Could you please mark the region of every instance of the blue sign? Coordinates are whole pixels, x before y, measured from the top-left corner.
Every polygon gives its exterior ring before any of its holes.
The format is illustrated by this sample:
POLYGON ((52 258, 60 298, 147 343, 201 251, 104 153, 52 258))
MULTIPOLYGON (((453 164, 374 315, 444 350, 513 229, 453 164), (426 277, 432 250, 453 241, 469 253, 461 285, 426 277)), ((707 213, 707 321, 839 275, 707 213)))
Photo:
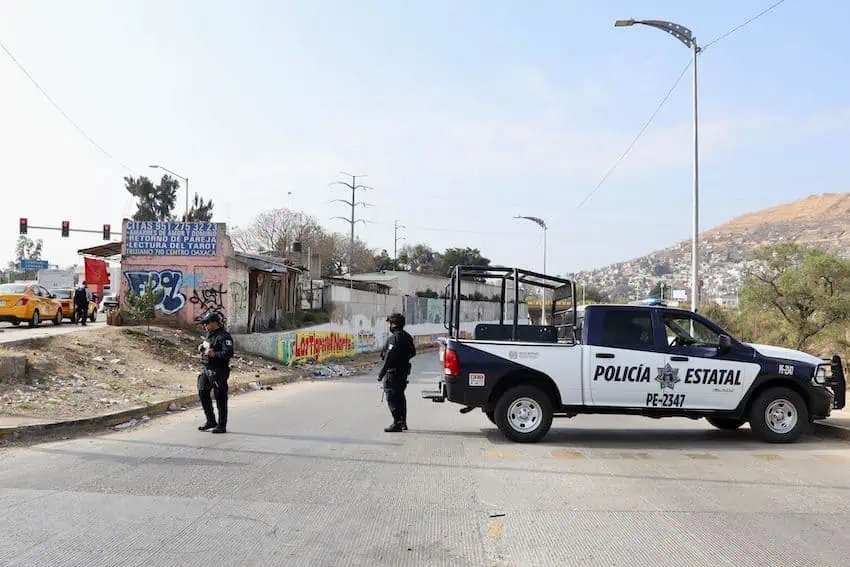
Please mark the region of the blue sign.
POLYGON ((217 225, 212 223, 154 222, 140 221, 130 221, 127 225, 125 240, 125 255, 154 256, 215 256, 217 252, 217 225))
POLYGON ((20 259, 20 269, 29 271, 33 270, 37 270, 48 269, 49 265, 48 261, 43 260, 25 259, 20 259))

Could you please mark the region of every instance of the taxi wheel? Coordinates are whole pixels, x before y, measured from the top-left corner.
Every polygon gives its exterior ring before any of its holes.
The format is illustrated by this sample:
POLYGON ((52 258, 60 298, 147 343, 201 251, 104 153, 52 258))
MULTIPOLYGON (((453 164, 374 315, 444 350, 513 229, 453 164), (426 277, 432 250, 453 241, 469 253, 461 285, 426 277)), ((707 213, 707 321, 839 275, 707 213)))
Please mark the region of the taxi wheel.
POLYGON ((39 326, 41 321, 40 319, 40 315, 38 310, 34 310, 32 317, 28 323, 29 327, 37 327, 39 326))
POLYGON ((53 320, 53 324, 57 326, 62 324, 63 318, 63 314, 61 310, 62 309, 59 309, 54 319, 53 320))
POLYGON ((20 326, 21 322, 20 320, 16 320, 12 322, 12 325, 16 327, 20 326))
POLYGON ((96 322, 97 318, 97 314, 96 310, 94 311, 93 311, 89 318, 92 323, 96 322))

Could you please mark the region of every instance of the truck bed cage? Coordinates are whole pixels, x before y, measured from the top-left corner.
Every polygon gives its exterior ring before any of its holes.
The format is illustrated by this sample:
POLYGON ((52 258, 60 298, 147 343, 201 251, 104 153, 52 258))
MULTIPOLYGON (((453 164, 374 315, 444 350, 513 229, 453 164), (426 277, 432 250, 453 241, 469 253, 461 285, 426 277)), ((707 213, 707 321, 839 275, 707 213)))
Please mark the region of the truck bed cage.
POLYGON ((483 340, 501 340, 539 342, 557 342, 561 339, 576 340, 577 307, 575 286, 572 280, 517 268, 492 266, 480 266, 460 265, 452 268, 449 273, 451 280, 447 287, 444 307, 446 326, 451 338, 461 338, 461 302, 464 298, 462 290, 464 282, 477 282, 483 280, 499 280, 501 285, 499 317, 498 326, 491 324, 479 324, 475 330, 475 338, 483 340), (541 313, 548 313, 547 325, 519 325, 520 288, 521 284, 552 291, 551 304, 545 301, 541 305, 541 313), (509 300, 513 303, 512 308, 513 312, 510 325, 505 325, 505 310, 509 300), (513 282, 512 298, 507 297, 507 282, 513 282), (554 324, 559 316, 564 324, 554 324), (566 308, 558 308, 563 306, 564 301, 568 301, 566 308))

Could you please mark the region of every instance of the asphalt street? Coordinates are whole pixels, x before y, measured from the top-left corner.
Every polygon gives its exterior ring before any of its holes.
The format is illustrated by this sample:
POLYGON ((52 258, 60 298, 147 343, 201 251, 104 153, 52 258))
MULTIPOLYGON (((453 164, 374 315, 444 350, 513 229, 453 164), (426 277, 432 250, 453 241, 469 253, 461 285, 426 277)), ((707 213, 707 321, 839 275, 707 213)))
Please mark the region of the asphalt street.
POLYGON ((752 439, 748 430, 721 433, 702 421, 590 415, 558 420, 543 444, 509 444, 479 411, 460 416, 458 406, 420 401, 417 392, 436 380, 436 353, 417 356, 410 392, 409 432, 383 434, 389 418, 373 376, 304 383, 238 396, 232 401, 230 434, 218 436, 196 431, 202 416, 198 409, 152 420, 137 428, 65 441, 0 449, 0 565, 158 566, 263 565, 761 565, 850 565, 850 444, 809 435, 796 445, 767 445, 752 439))

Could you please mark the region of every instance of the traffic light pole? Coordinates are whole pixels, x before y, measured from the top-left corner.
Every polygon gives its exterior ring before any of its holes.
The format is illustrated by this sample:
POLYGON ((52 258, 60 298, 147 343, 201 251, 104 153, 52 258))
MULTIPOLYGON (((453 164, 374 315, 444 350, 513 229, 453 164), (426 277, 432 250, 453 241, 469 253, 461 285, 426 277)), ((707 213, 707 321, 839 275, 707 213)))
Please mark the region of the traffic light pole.
MULTIPOLYGON (((104 230, 78 229, 73 229, 69 228, 68 231, 71 232, 87 233, 94 234, 104 234, 104 230)), ((27 229, 49 230, 62 232, 63 229, 61 228, 42 226, 28 225, 27 229)), ((110 236, 118 236, 120 233, 112 232, 110 230, 110 236)))

